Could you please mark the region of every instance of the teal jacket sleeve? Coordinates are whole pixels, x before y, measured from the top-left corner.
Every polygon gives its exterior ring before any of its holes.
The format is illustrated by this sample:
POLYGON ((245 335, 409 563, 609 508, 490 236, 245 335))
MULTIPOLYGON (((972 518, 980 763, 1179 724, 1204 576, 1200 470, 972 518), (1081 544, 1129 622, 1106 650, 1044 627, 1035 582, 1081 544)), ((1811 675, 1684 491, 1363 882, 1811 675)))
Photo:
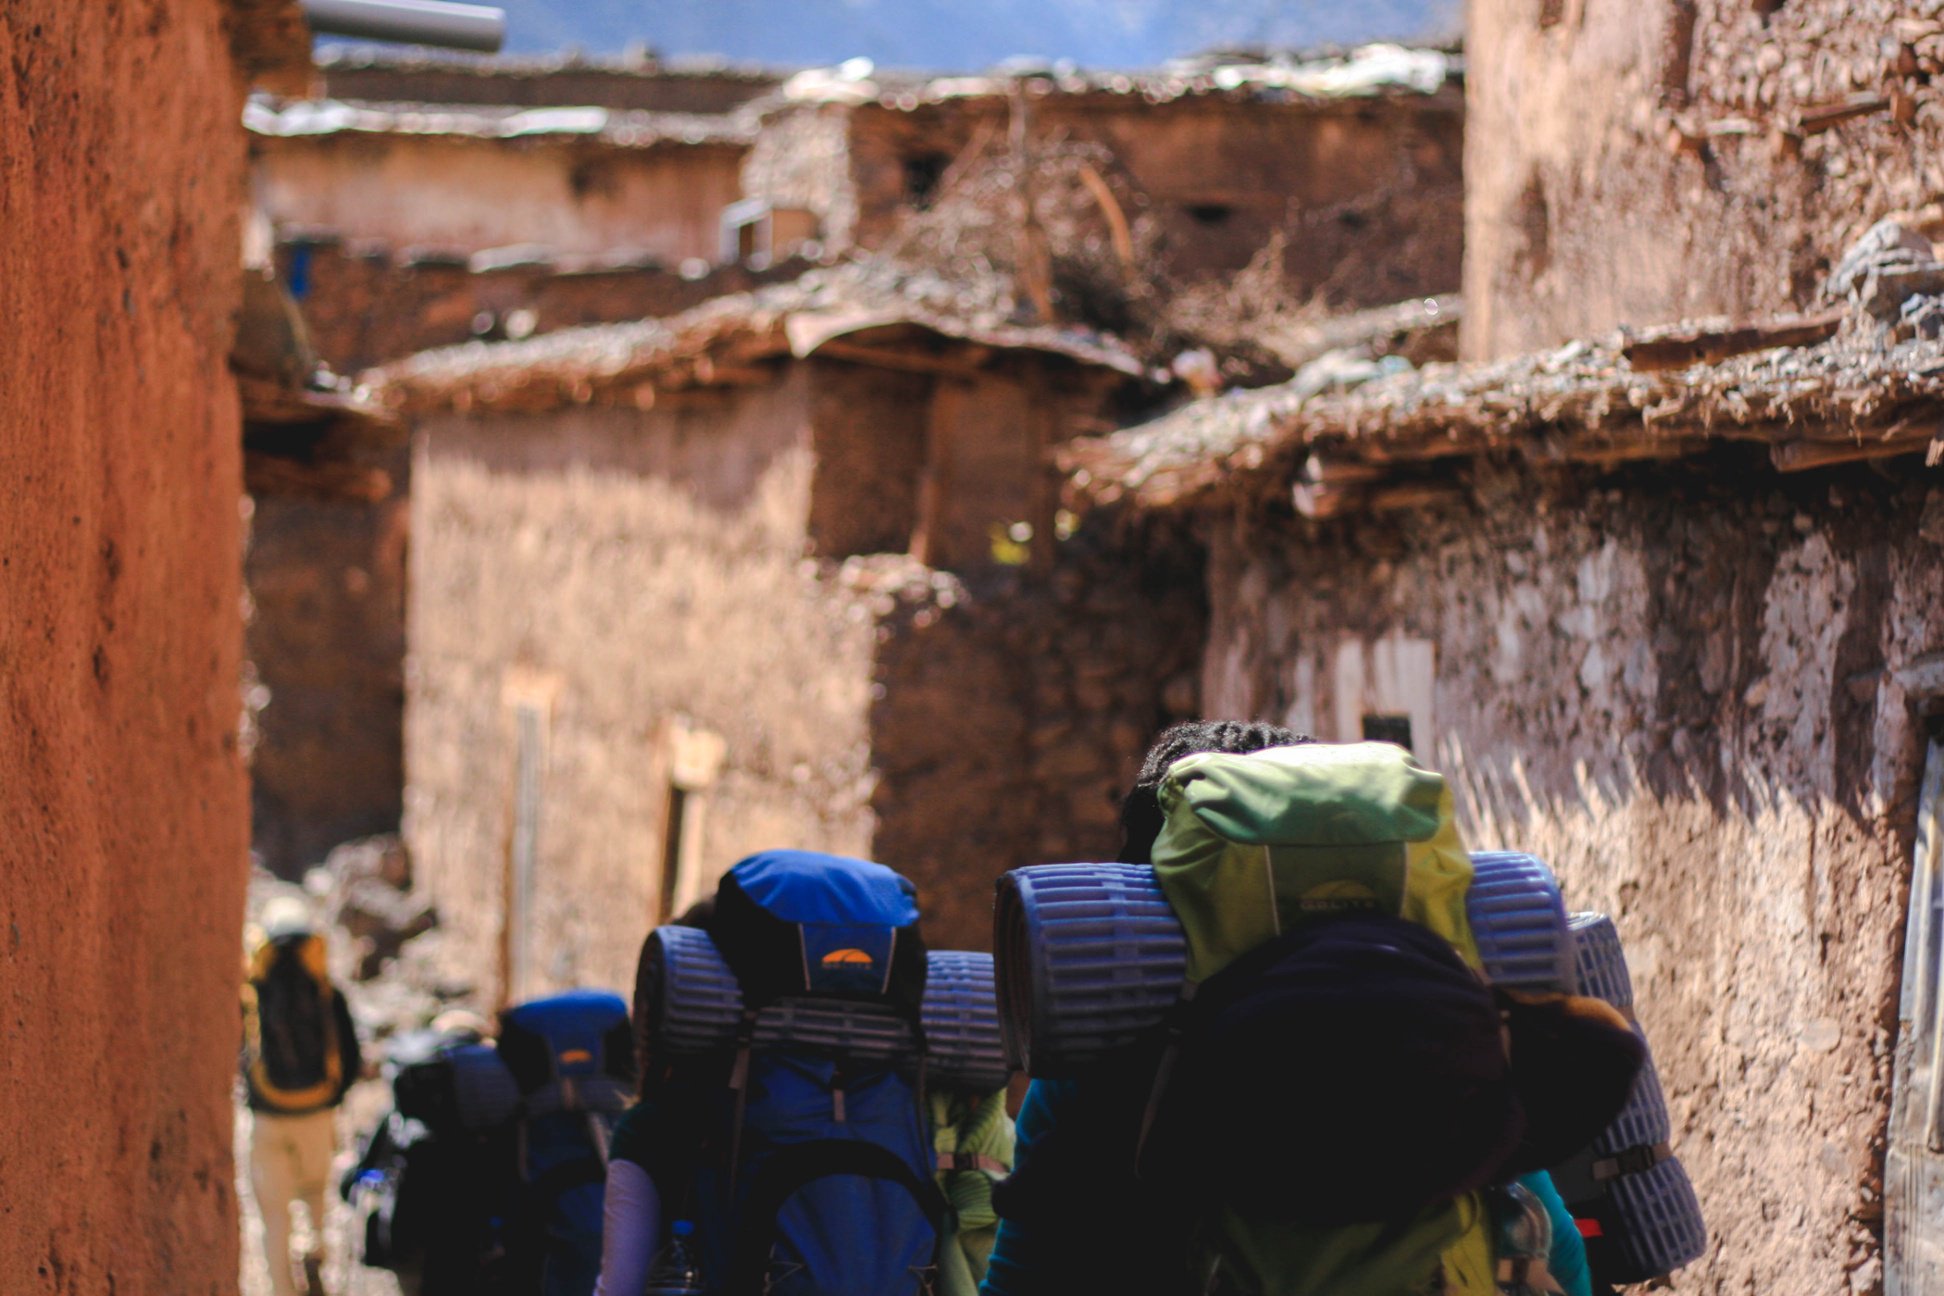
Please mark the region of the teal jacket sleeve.
POLYGON ((1534 1194, 1545 1207, 1552 1225, 1552 1245, 1548 1259, 1548 1269, 1567 1296, 1591 1296, 1591 1279, 1584 1243, 1574 1218, 1547 1172, 1534 1172, 1520 1177, 1518 1182, 1534 1194))
MULTIPOLYGON (((1002 1216, 984 1280, 980 1287, 980 1296, 1024 1296, 1037 1290, 1056 1290, 1060 1278, 1048 1272, 1059 1264, 1049 1240, 1027 1223, 1002 1216)), ((1015 1173, 1026 1168, 1033 1161, 1035 1150, 1052 1130, 1061 1101, 1071 1101, 1070 1082, 1031 1081, 1016 1120, 1015 1173)))

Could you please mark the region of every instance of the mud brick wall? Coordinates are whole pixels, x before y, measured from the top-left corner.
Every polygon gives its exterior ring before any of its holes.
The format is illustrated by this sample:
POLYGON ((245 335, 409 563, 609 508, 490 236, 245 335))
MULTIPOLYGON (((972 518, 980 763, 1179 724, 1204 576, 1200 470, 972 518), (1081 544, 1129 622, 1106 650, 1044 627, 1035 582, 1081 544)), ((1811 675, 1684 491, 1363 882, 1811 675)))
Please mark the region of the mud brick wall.
POLYGON ((493 141, 459 135, 342 134, 254 138, 252 142, 257 198, 277 227, 334 233, 350 239, 459 252, 532 244, 563 254, 594 256, 627 249, 677 262, 685 258, 714 259, 720 247, 720 212, 740 197, 739 171, 746 146, 739 143, 672 144, 635 150, 573 140, 493 141))
POLYGON ((239 746, 241 431, 227 355, 240 296, 238 219, 245 202, 241 83, 227 31, 235 7, 215 0, 147 0, 117 5, 8 0, 0 19, 0 281, 0 479, 7 483, 0 535, 0 1031, 0 1291, 19 1296, 117 1292, 214 1296, 235 1290, 237 1218, 229 1144, 249 808, 239 746))
POLYGON ((531 707, 543 720, 528 978, 517 993, 578 984, 630 987, 638 948, 659 903, 676 727, 710 732, 722 739, 722 769, 693 802, 704 806, 696 870, 710 879, 747 852, 783 844, 867 855, 871 830, 867 729, 875 636, 863 599, 827 585, 804 553, 811 480, 806 372, 800 367, 774 388, 722 391, 663 401, 652 411, 592 410, 522 418, 433 418, 420 428, 414 470, 407 690, 405 833, 417 872, 440 907, 457 972, 494 992, 518 798, 518 711, 531 707))
POLYGON ((1932 78, 1944 56, 1944 28, 1929 6, 1891 0, 1805 0, 1751 4, 1733 0, 1668 0, 1630 5, 1581 0, 1480 0, 1469 8, 1464 350, 1471 358, 1497 357, 1633 324, 1711 313, 1760 313, 1807 305, 1847 243, 1882 216, 1929 203, 1944 185, 1937 159, 1944 123, 1932 78))
MULTIPOLYGON (((1463 112, 1455 90, 1432 97, 1320 105, 1191 98, 1156 105, 1136 96, 1088 95, 1050 96, 1030 109, 1037 139, 1100 143, 1148 202, 1143 213, 1160 221, 1165 268, 1187 282, 1232 273, 1246 266, 1279 230, 1287 236, 1284 271, 1289 291, 1299 299, 1317 296, 1345 308, 1375 305, 1456 289, 1462 245, 1463 112)), ((866 248, 884 242, 912 201, 909 165, 916 161, 952 162, 979 139, 1002 154, 1007 136, 1007 105, 986 99, 901 111, 873 106, 851 112, 846 192, 856 220, 849 235, 866 248)))
POLYGON ((1026 864, 1111 859, 1119 846, 1118 803, 1159 728, 1197 713, 1195 672, 1205 626, 1198 547, 1116 530, 1104 517, 1060 545, 1050 571, 988 569, 960 579, 945 575, 903 591, 881 618, 870 736, 878 774, 873 800, 876 855, 919 883, 928 941, 934 948, 990 949, 993 885, 1003 872, 1026 864))
MULTIPOLYGON (((293 880, 346 840, 398 830, 404 779, 402 760, 404 629, 408 502, 402 490, 377 504, 260 495, 253 501, 245 568, 250 607, 245 647, 260 694, 253 699, 255 742, 251 756, 252 844, 264 868, 293 880)), ((401 485, 407 475, 409 454, 401 449, 390 470, 401 485)))
POLYGON ((1881 1165, 1922 724, 1895 671, 1944 645, 1944 491, 1866 470, 1780 479, 1755 462, 1727 455, 1697 470, 1541 479, 1500 467, 1470 473, 1471 503, 1445 511, 1311 528, 1255 522, 1215 528, 1205 710, 1284 720, 1328 738, 1354 738, 1360 711, 1409 707, 1414 681, 1371 684, 1372 670, 1404 676, 1427 645, 1413 735, 1421 754, 1452 778, 1470 845, 1530 849, 1556 866, 1571 907, 1612 912, 1628 945, 1641 1011, 1668 1089, 1677 1143, 1710 1214, 1712 1254, 1673 1280, 1674 1291, 1792 1295, 1873 1290, 1880 1277, 1881 1165))

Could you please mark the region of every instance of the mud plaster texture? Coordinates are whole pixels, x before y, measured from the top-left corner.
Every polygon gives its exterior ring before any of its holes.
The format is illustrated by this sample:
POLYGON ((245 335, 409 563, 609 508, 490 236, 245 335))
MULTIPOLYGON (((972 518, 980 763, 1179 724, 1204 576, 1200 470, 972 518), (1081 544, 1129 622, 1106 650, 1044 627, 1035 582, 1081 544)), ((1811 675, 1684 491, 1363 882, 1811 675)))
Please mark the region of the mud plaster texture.
POLYGON ((1168 569, 1138 570, 1108 526, 1061 540, 1048 446, 1100 411, 1097 376, 1042 358, 1006 356, 967 380, 816 361, 787 364, 772 384, 672 394, 646 410, 577 407, 541 415, 435 415, 419 426, 412 498, 405 828, 420 882, 439 909, 449 968, 492 998, 577 984, 630 985, 640 940, 659 915, 708 892, 729 864, 755 850, 791 846, 870 856, 906 871, 919 885, 934 947, 988 947, 992 880, 1017 864, 1106 855, 1116 846, 1112 798, 1130 777, 1156 723, 1191 711, 1202 623, 1198 549, 1168 569), (509 881, 519 810, 517 716, 525 707, 540 731, 531 899, 509 881), (698 777, 682 770, 696 744, 719 743, 719 767, 698 777), (680 784, 687 846, 670 850, 671 786, 680 784))
POLYGON ((435 419, 421 429, 414 470, 406 740, 408 783, 405 829, 419 879, 439 905, 450 951, 483 987, 497 987, 514 801, 517 711, 524 704, 544 718, 544 754, 533 900, 522 928, 533 953, 514 994, 576 984, 630 987, 636 950, 657 913, 677 725, 719 735, 728 754, 707 792, 702 868, 718 870, 747 852, 780 844, 862 854, 871 840, 865 727, 873 636, 866 610, 828 592, 803 554, 812 469, 802 373, 772 389, 705 395, 683 410, 591 410, 541 418, 435 419))
POLYGON ((704 144, 641 149, 481 140, 456 135, 348 134, 253 138, 256 195, 276 226, 467 254, 518 245, 537 245, 557 253, 593 256, 625 250, 659 256, 673 263, 689 257, 713 261, 720 247, 719 216, 738 197, 743 144, 704 144))
POLYGON ((409 504, 404 492, 409 455, 401 449, 392 473, 399 487, 389 498, 373 503, 260 495, 253 500, 245 565, 249 612, 246 641, 254 738, 251 754, 252 845, 265 869, 294 880, 344 841, 397 829, 401 812, 405 572, 409 504))
POLYGON ((1857 235, 1893 211, 1922 207, 1944 189, 1944 111, 1931 84, 1944 34, 1930 7, 1891 0, 1790 0, 1785 4, 1676 0, 1650 5, 1605 4, 1594 0, 1480 0, 1468 9, 1464 352, 1470 358, 1494 358, 1612 329, 1697 315, 1761 313, 1810 304, 1831 264, 1857 235), (1877 101, 1876 109, 1819 132, 1802 126, 1803 115, 1854 97, 1877 101))
POLYGON ((1435 647, 1428 735, 1414 716, 1418 750, 1452 778, 1469 844, 1532 850, 1558 869, 1570 907, 1613 913, 1628 946, 1640 1009, 1669 1095, 1676 1143, 1709 1214, 1711 1254, 1672 1280, 1675 1291, 1798 1294, 1875 1290, 1880 1279, 1881 1162, 1922 731, 1895 669, 1944 643, 1944 491, 1863 471, 1780 479, 1749 463, 1723 458, 1703 474, 1642 471, 1605 478, 1535 478, 1490 466, 1469 473, 1470 504, 1393 523, 1364 520, 1305 530, 1264 519, 1215 527, 1205 702, 1210 713, 1273 717, 1336 739, 1359 719, 1343 658, 1418 639, 1435 647))
POLYGON ((231 7, 211 0, 82 5, 63 0, 10 0, 0 18, 0 315, 0 482, 0 914, 0 1218, 0 1289, 12 1296, 233 1292, 237 1265, 229 1096, 237 1038, 238 939, 245 886, 248 810, 238 743, 240 423, 226 358, 240 293, 238 216, 244 201, 240 82, 225 26, 231 7))
MULTIPOLYGON (((1282 268, 1288 292, 1298 300, 1318 298, 1339 306, 1371 306, 1455 289, 1462 246, 1463 112, 1450 92, 1428 98, 1326 106, 1194 99, 1154 105, 1136 96, 1047 96, 1031 109, 1033 141, 1099 144, 1140 201, 1125 218, 1159 223, 1159 254, 1168 273, 1189 282, 1240 271, 1280 232, 1288 239, 1282 268)), ((782 207, 803 207, 821 214, 826 248, 881 247, 892 241, 903 216, 929 199, 912 181, 1008 148, 1008 108, 1003 100, 986 98, 914 108, 814 106, 770 118, 744 166, 743 188, 782 207)))
POLYGON ((993 885, 1004 871, 1027 864, 1111 859, 1119 846, 1117 807, 1156 731, 1197 713, 1196 670, 1205 623, 1198 546, 1123 534, 1105 516, 1058 546, 1048 571, 1026 567, 934 576, 929 598, 900 598, 882 615, 869 738, 878 776, 871 804, 878 821, 873 850, 918 882, 927 939, 934 948, 991 948, 993 885))

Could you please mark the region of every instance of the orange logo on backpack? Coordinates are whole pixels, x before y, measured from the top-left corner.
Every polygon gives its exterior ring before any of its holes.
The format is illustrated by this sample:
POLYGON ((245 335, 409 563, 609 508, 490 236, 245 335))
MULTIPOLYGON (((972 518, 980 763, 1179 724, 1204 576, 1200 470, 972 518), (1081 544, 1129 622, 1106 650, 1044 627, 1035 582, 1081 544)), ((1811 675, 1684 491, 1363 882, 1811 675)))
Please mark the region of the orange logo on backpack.
POLYGON ((826 967, 832 967, 848 965, 870 965, 874 963, 872 956, 862 950, 854 948, 845 948, 833 951, 822 957, 821 964, 826 967))

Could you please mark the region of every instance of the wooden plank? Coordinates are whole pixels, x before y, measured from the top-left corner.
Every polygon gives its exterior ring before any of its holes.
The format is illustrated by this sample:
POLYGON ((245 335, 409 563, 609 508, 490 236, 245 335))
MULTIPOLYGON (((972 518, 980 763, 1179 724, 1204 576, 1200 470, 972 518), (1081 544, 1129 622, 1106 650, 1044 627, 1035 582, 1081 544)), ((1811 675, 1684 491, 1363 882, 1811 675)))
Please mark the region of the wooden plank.
POLYGON ((1845 442, 1816 442, 1800 440, 1777 443, 1770 447, 1770 459, 1779 472, 1793 472, 1846 463, 1865 461, 1924 452, 1931 443, 1931 437, 1925 436, 1887 441, 1845 442))
POLYGON ((1834 336, 1847 313, 1838 307, 1823 312, 1733 323, 1673 326, 1645 330, 1624 342, 1620 352, 1634 370, 1649 371, 1685 368, 1704 363, 1715 363, 1733 356, 1766 349, 1816 345, 1834 336))
POLYGON ((1938 1027, 1940 954, 1944 952, 1944 743, 1930 744, 1919 802, 1916 848, 1911 876, 1897 1042, 1893 1058, 1892 1097, 1884 1173, 1885 1209, 1884 1296, 1944 1296, 1944 1156, 1939 1147, 1939 1091, 1944 1072, 1939 1054, 1944 1038, 1938 1027))
POLYGON ((818 345, 811 354, 815 358, 842 361, 896 371, 969 380, 980 372, 979 366, 963 360, 916 352, 895 351, 842 340, 831 340, 818 345))
POLYGON ((1890 106, 1889 98, 1872 94, 1857 94, 1840 101, 1804 107, 1796 114, 1796 130, 1800 135, 1809 136, 1822 133, 1846 122, 1887 110, 1890 106))

